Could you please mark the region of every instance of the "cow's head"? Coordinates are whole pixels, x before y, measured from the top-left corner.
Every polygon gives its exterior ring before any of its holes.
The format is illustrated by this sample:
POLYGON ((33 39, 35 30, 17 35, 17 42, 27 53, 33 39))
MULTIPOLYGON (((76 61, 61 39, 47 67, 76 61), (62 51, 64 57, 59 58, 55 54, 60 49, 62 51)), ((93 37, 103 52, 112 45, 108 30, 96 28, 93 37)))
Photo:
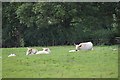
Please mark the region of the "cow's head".
POLYGON ((83 45, 79 44, 76 44, 74 43, 76 51, 80 50, 80 47, 83 45))
POLYGON ((32 50, 32 48, 28 48, 27 46, 27 50, 26 55, 27 55, 31 54, 32 50))

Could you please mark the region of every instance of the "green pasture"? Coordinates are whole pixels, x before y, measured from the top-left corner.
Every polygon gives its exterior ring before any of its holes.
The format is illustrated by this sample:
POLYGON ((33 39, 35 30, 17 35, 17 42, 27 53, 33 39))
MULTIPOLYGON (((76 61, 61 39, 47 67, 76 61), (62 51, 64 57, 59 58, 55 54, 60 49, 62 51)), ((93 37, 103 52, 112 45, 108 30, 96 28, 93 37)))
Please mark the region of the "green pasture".
MULTIPOLYGON (((69 53, 69 50, 71 50, 75 48, 74 46, 60 46, 48 47, 51 49, 51 53, 46 55, 47 54, 37 55, 31 55, 27 56, 25 55, 26 53, 27 48, 3 48, 2 51, 2 77, 5 78, 117 78, 118 76, 118 48, 115 44, 115 46, 95 46, 93 51, 81 51, 77 52, 69 53), (9 53, 10 54, 13 53, 17 55, 18 56, 12 57, 8 57, 9 53), (115 49, 117 50, 114 50, 115 49)), ((36 48, 39 50, 42 50, 42 47, 33 47, 36 48)))

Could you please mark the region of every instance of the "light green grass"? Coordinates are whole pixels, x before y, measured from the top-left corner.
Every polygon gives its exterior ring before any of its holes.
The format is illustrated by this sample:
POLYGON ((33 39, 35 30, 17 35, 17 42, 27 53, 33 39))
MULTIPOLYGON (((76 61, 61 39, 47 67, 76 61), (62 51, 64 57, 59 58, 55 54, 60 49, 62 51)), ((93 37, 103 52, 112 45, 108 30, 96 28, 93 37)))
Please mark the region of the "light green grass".
POLYGON ((2 48, 0 48, 0 79, 2 79, 2 48))
MULTIPOLYGON (((47 55, 44 54, 40 55, 34 55, 26 56, 25 54, 27 49, 25 48, 3 48, 3 54, 2 52, 3 58, 3 78, 116 78, 118 77, 118 49, 117 46, 96 46, 93 51, 82 51, 71 53, 68 52, 69 50, 74 49, 74 46, 57 46, 53 47, 48 47, 52 50, 51 54, 47 55), (12 57, 8 57, 9 54, 12 54, 10 53, 14 53, 18 56, 12 57), (116 48, 117 50, 113 51, 114 48, 116 48)), ((34 47, 36 48, 41 51, 41 47, 34 47)))

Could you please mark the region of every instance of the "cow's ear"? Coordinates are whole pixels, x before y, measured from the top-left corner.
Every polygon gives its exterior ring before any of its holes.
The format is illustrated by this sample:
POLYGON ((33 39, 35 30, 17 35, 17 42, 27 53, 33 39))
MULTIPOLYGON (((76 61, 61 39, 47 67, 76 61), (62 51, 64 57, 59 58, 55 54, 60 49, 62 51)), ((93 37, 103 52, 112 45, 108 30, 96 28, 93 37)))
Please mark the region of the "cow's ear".
POLYGON ((29 50, 32 51, 32 48, 29 50))

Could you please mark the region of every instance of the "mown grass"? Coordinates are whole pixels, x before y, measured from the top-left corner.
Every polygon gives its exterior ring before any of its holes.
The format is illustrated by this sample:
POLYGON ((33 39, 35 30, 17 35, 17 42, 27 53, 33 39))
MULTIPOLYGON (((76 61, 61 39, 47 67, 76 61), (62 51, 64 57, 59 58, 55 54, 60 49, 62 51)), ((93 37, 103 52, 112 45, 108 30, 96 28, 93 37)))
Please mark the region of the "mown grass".
POLYGON ((2 79, 2 49, 0 47, 0 79, 2 79))
MULTIPOLYGON (((53 47, 48 47, 52 50, 51 54, 47 55, 36 55, 26 56, 25 54, 27 49, 25 48, 3 48, 2 52, 3 58, 2 57, 3 65, 2 63, 3 71, 2 77, 5 78, 116 78, 118 77, 118 47, 116 46, 95 46, 93 51, 82 51, 71 53, 68 52, 69 50, 74 49, 74 46, 57 46, 53 47), (18 56, 12 57, 8 57, 9 53, 10 55, 12 53, 14 53, 18 56), (117 50, 113 50, 113 49, 117 49, 117 50)), ((41 47, 33 47, 36 48, 41 51, 41 47)))

